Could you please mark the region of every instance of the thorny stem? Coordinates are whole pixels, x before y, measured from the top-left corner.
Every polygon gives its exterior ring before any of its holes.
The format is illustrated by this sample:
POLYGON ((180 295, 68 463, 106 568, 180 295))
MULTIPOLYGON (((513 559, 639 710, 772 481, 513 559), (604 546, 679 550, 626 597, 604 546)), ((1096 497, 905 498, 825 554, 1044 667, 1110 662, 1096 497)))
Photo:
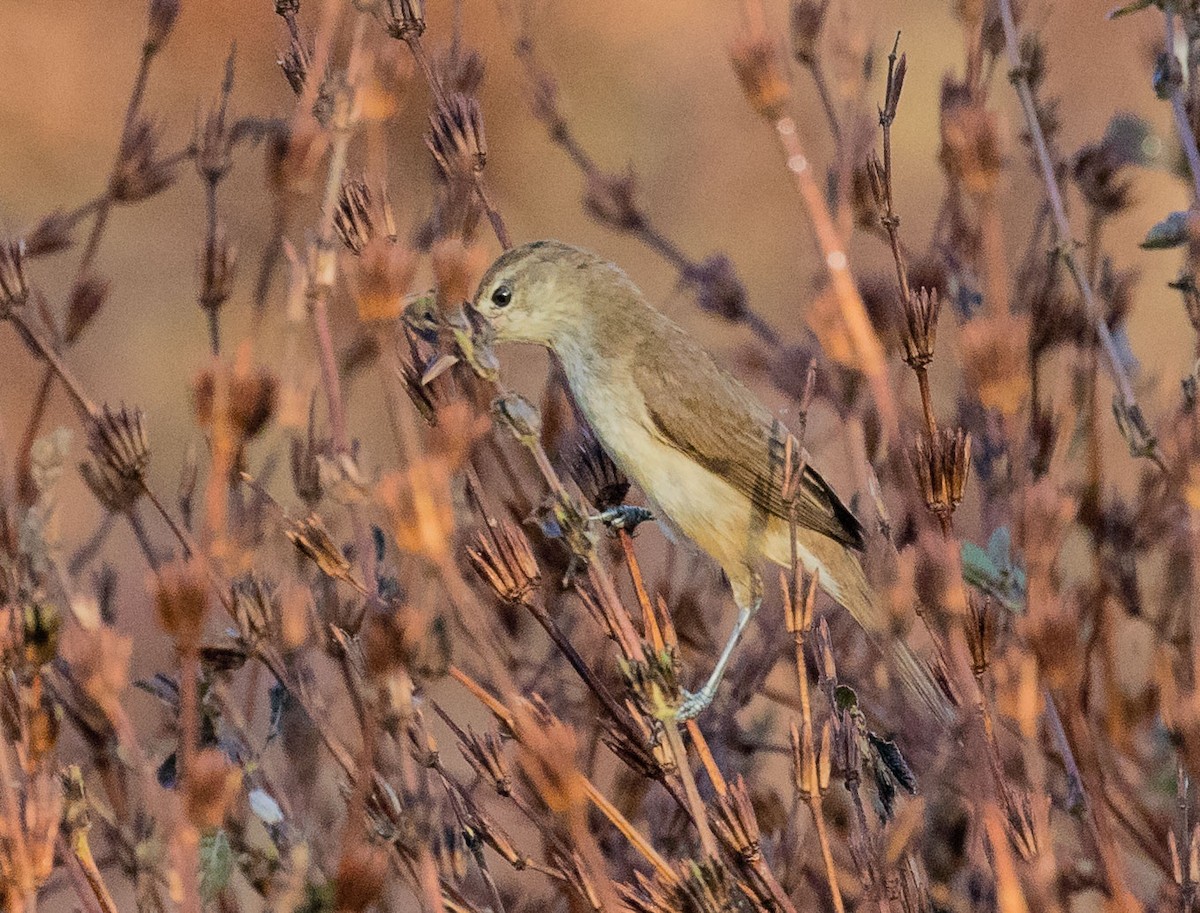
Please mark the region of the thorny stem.
POLYGON ((1050 152, 1041 125, 1033 95, 1020 55, 1020 40, 1014 20, 1011 0, 998 0, 1010 67, 1010 78, 1018 94, 1046 190, 1058 237, 1059 253, 1062 257, 1084 302, 1088 318, 1098 338, 1119 398, 1121 409, 1130 425, 1130 432, 1139 438, 1134 443, 1160 468, 1165 469, 1154 438, 1147 425, 1115 341, 1103 317, 1090 280, 1077 262, 1072 234, 1050 152))

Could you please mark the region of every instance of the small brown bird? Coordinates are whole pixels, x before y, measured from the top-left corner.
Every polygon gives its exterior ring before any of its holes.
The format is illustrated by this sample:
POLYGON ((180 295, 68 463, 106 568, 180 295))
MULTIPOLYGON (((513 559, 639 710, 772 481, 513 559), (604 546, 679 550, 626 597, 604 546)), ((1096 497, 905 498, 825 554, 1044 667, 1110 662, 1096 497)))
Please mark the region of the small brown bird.
MULTIPOLYGON (((694 716, 710 703, 738 641, 760 603, 758 568, 763 558, 785 568, 792 563, 789 512, 782 489, 786 428, 739 382, 719 367, 691 336, 647 303, 640 291, 619 267, 592 253, 555 241, 538 241, 504 252, 483 277, 473 307, 493 324, 496 340, 543 345, 559 357, 576 404, 611 457, 640 487, 657 510, 719 563, 729 580, 740 615, 708 681, 681 705, 680 717, 694 716)), ((796 503, 798 552, 806 573, 819 573, 820 586, 878 640, 886 641, 900 677, 941 713, 947 701, 925 667, 903 641, 889 637, 887 616, 877 605, 856 553, 864 548, 864 529, 801 452, 796 452, 793 473, 804 467, 796 503)))

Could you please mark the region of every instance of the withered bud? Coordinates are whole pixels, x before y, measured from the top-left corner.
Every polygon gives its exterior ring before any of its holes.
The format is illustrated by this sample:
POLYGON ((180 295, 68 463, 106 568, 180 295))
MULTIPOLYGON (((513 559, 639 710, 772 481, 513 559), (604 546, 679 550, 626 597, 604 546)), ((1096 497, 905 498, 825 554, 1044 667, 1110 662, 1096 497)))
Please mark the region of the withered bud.
POLYGON ((994 625, 995 613, 991 597, 971 591, 968 595, 968 614, 967 637, 972 659, 972 668, 975 676, 981 676, 988 670, 994 638, 994 625))
POLYGON ((201 307, 207 312, 217 312, 231 294, 236 270, 237 250, 236 245, 229 240, 223 223, 218 222, 214 235, 207 239, 200 257, 201 287, 198 299, 201 307))
POLYGON ((191 761, 192 767, 187 778, 188 791, 185 802, 188 818, 200 832, 213 830, 221 825, 230 806, 240 790, 242 781, 242 771, 229 760, 221 750, 214 748, 206 748, 197 752, 191 761))
POLYGON ((477 536, 475 544, 467 547, 468 555, 476 571, 503 603, 523 604, 540 583, 540 571, 528 540, 522 531, 508 520, 502 520, 477 536))
POLYGON ((713 821, 713 829, 730 854, 744 863, 753 863, 761 857, 760 833, 749 790, 741 775, 730 785, 727 794, 716 797, 716 815, 713 821))
POLYGON ((938 316, 939 318, 941 301, 937 291, 923 288, 911 293, 903 303, 905 322, 902 335, 903 353, 904 361, 915 370, 927 367, 932 360, 935 350, 938 316))
POLYGON ((157 579, 155 601, 158 617, 162 626, 176 641, 180 650, 193 650, 198 648, 208 607, 208 581, 202 566, 195 560, 180 560, 164 566, 157 579))
POLYGON ((390 36, 399 40, 407 40, 420 37, 425 30, 424 7, 424 0, 383 0, 382 20, 390 36))
POLYGON ((293 36, 288 46, 277 59, 278 64, 294 93, 298 96, 304 92, 308 72, 311 66, 312 51, 306 42, 298 36, 293 36))
POLYGON ((60 210, 43 217, 25 236, 26 256, 31 258, 48 255, 69 248, 73 242, 71 235, 74 223, 60 210))
POLYGON ((459 93, 449 96, 445 107, 438 107, 429 117, 431 129, 426 136, 426 143, 442 173, 448 180, 469 180, 484 167, 486 160, 486 144, 481 110, 475 97, 459 93))
POLYGON ((828 789, 831 774, 832 760, 832 728, 830 719, 826 719, 822 725, 819 742, 814 739, 812 749, 815 757, 809 758, 805 740, 794 721, 790 731, 792 746, 793 768, 793 779, 799 793, 804 798, 823 795, 828 789))
POLYGON ((695 287, 697 304, 701 309, 731 322, 739 322, 749 317, 747 292, 732 262, 725 254, 712 254, 699 264, 685 269, 684 280, 695 287))
POLYGON ((506 426, 518 441, 527 446, 534 446, 540 441, 541 425, 541 415, 529 400, 519 394, 510 392, 495 398, 490 406, 494 420, 506 426))
POLYGON ((194 160, 196 169, 202 178, 210 183, 218 183, 228 171, 232 163, 232 135, 228 119, 228 92, 232 87, 232 74, 233 58, 231 53, 227 67, 227 79, 221 96, 213 104, 201 123, 199 115, 193 129, 192 144, 195 151, 194 160))
POLYGON ((179 0, 150 0, 148 14, 147 34, 144 46, 144 54, 154 54, 160 49, 172 31, 180 10, 179 0))
POLYGON ((970 468, 970 434, 960 429, 942 429, 931 439, 922 436, 914 443, 913 462, 927 507, 932 512, 943 517, 949 517, 962 499, 970 468))
POLYGON ((110 285, 109 281, 94 275, 87 275, 78 280, 72 288, 65 318, 63 334, 64 344, 71 346, 104 305, 108 296, 110 285))
POLYGON ((805 66, 811 66, 816 62, 820 37, 822 33, 830 0, 792 0, 789 19, 792 53, 797 62, 805 66))
MULTIPOLYGON (((254 437, 267 425, 274 413, 278 395, 278 380, 272 372, 261 366, 245 365, 237 368, 229 377, 227 416, 233 431, 244 441, 254 437)), ((213 369, 206 369, 198 375, 193 387, 193 400, 198 424, 205 428, 212 428, 215 391, 213 369)))
POLYGON ((730 53, 731 62, 744 94, 755 111, 768 120, 773 122, 781 116, 790 94, 790 87, 780 57, 778 46, 768 35, 747 35, 739 39, 732 47, 730 53))
POLYGON ((573 473, 576 482, 587 500, 599 513, 623 504, 631 484, 601 445, 592 437, 580 446, 573 473))
POLYGON ((966 191, 977 198, 990 196, 996 193, 1003 165, 1003 145, 995 113, 987 109, 956 84, 948 82, 943 86, 940 123, 941 141, 940 159, 947 171, 961 182, 966 191))
POLYGON ((165 190, 174 180, 175 174, 172 167, 160 161, 158 153, 160 142, 159 127, 143 117, 133 127, 121 152, 120 159, 110 179, 109 191, 114 200, 121 203, 135 203, 165 190))
POLYGON ((275 10, 277 15, 286 18, 293 17, 299 14, 300 6, 300 0, 275 0, 275 10))
POLYGON ((315 399, 310 404, 306 435, 303 439, 295 438, 291 441, 290 460, 294 490, 307 506, 310 512, 315 510, 323 495, 323 487, 320 470, 322 458, 329 458, 332 454, 332 447, 330 441, 318 438, 316 428, 315 399))
POLYGON ((310 514, 307 518, 293 523, 292 528, 286 531, 286 535, 300 553, 317 565, 321 572, 330 578, 353 582, 350 572, 351 564, 332 538, 318 515, 310 514))
POLYGON ((588 173, 583 202, 588 212, 600 223, 619 231, 637 231, 645 225, 646 217, 637 201, 636 176, 630 168, 624 174, 608 174, 600 172, 588 173))
POLYGON ((465 733, 457 731, 463 755, 479 775, 486 778, 499 795, 506 796, 511 795, 512 779, 503 744, 498 733, 490 729, 480 735, 468 727, 465 733))
POLYGON ((351 266, 348 277, 359 318, 364 321, 395 320, 402 315, 406 296, 412 284, 416 271, 416 259, 410 250, 377 233, 364 247, 351 266))
POLYGON ((150 458, 149 445, 144 423, 144 413, 139 409, 129 409, 123 405, 117 412, 106 404, 95 418, 88 425, 88 449, 96 460, 117 476, 139 484, 143 481, 150 458))
POLYGON ((879 116, 881 126, 890 126, 894 121, 902 91, 907 68, 906 55, 901 53, 897 61, 894 49, 889 58, 889 68, 885 93, 885 101, 879 116))
POLYGON ((0 243, 0 318, 6 318, 11 311, 24 305, 28 298, 29 290, 24 271, 24 261, 26 254, 25 243, 20 240, 8 240, 0 243))

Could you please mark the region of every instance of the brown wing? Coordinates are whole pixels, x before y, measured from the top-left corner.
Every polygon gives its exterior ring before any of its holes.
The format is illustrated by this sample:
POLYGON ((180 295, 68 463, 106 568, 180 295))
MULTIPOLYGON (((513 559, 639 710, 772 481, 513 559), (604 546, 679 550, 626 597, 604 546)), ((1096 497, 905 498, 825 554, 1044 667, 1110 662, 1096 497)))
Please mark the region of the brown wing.
MULTIPOLYGON (((717 365, 685 332, 663 318, 650 358, 648 348, 635 356, 632 367, 639 387, 646 395, 646 406, 653 424, 663 439, 742 491, 763 512, 785 520, 790 516, 782 494, 787 429, 760 404, 751 393, 717 365)), ((802 527, 816 531, 852 548, 862 550, 865 538, 861 524, 814 469, 806 463, 797 500, 797 521, 802 527)), ((798 471, 802 454, 793 451, 793 472, 798 471)))

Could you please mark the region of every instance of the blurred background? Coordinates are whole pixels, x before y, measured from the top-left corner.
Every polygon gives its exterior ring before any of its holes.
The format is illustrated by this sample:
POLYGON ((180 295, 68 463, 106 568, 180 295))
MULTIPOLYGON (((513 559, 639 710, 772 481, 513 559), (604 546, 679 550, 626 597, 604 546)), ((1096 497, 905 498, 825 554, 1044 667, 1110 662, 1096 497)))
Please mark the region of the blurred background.
MULTIPOLYGON (((539 4, 534 32, 577 136, 606 171, 634 168, 646 208, 660 228, 696 260, 721 250, 731 257, 747 287, 751 304, 788 342, 801 339, 819 265, 801 208, 768 129, 746 104, 727 59, 741 23, 739 5, 711 0, 608 0, 602 3, 554 2, 539 4)), ((112 161, 144 30, 144 0, 0 1, 0 18, 7 36, 0 68, 0 226, 16 235, 56 208, 71 209, 98 194, 112 161)), ((150 484, 161 492, 173 492, 185 449, 201 440, 190 413, 191 382, 208 361, 205 321, 196 301, 204 216, 201 184, 190 165, 168 191, 136 207, 115 210, 96 265, 113 282, 110 304, 68 359, 96 400, 135 403, 147 411, 154 449, 150 484)), ((516 241, 551 236, 594 249, 619 262, 654 300, 786 415, 787 403, 751 369, 751 334, 700 312, 669 266, 641 244, 596 225, 581 207, 582 177, 528 111, 528 82, 513 56, 511 25, 490 2, 465 3, 465 41, 486 55, 487 75, 482 100, 488 139, 488 180, 516 241)), ((898 206, 905 241, 920 251, 928 241, 943 185, 937 158, 939 89, 944 74, 961 66, 961 37, 950 2, 834 2, 827 41, 870 43, 877 59, 870 97, 881 98, 885 54, 899 31, 909 75, 894 132, 898 206)), ((195 119, 216 95, 231 46, 237 46, 233 113, 288 117, 295 100, 276 63, 286 35, 270 0, 185 0, 178 25, 152 74, 146 106, 163 128, 166 151, 186 145, 195 119)), ((1157 16, 1106 21, 1109 0, 1040 4, 1027 13, 1048 47, 1048 93, 1059 97, 1064 151, 1098 138, 1115 112, 1136 113, 1169 138, 1169 110, 1150 90, 1151 44, 1161 40, 1157 16)), ((1186 207, 1186 188, 1163 166, 1137 172, 1134 206, 1118 220, 1111 244, 1119 267, 1136 266, 1144 276, 1128 326, 1147 383, 1171 391, 1191 368, 1191 333, 1176 295, 1164 286, 1178 268, 1174 254, 1139 251, 1136 241, 1166 212, 1186 207)), ((270 205, 263 188, 264 150, 242 146, 221 192, 221 210, 243 265, 224 315, 225 337, 233 345, 248 333, 254 265, 270 234, 270 205)), ((403 233, 428 212, 431 163, 422 139, 428 102, 423 81, 409 77, 386 153, 388 180, 403 233)), ((0 326, 0 445, 9 463, 42 371, 8 328, 0 326)), ((1002 73, 995 78, 994 104, 1006 113, 1005 238, 1023 243, 1041 187, 1023 165, 1014 99, 1002 73)), ((364 385, 352 390, 351 423, 369 472, 396 463, 374 393, 364 385)), ((803 73, 795 73, 798 122, 810 157, 826 163, 833 149, 817 97, 803 73)), ((101 512, 75 475, 67 483, 60 536, 75 544, 93 531, 101 512)), ((31 265, 31 279, 54 309, 62 308, 80 247, 31 265)), ((844 490, 847 461, 829 415, 815 415, 809 441, 819 467, 844 490)), ((259 356, 276 368, 282 355, 284 281, 278 275, 259 356)), ((507 377, 518 389, 538 393, 546 360, 501 352, 507 377)), ((859 276, 891 271, 887 250, 875 238, 858 237, 851 260, 859 276)), ((434 49, 449 39, 451 4, 430 0, 427 39, 434 49)), ((951 358, 934 368, 937 402, 949 413, 958 381, 951 358)), ((149 596, 128 583, 121 603, 126 625, 147 617, 149 596)), ((57 391, 45 427, 78 427, 66 398, 57 391)), ((340 343, 349 340, 354 309, 344 293, 333 302, 340 343)), ((114 554, 132 555, 132 539, 121 525, 106 546, 114 554)), ((776 1, 767 8, 782 41, 787 5, 776 1)), ((138 650, 133 673, 142 675, 162 658, 138 650)), ((287 429, 278 427, 255 446, 272 451, 287 429)))

